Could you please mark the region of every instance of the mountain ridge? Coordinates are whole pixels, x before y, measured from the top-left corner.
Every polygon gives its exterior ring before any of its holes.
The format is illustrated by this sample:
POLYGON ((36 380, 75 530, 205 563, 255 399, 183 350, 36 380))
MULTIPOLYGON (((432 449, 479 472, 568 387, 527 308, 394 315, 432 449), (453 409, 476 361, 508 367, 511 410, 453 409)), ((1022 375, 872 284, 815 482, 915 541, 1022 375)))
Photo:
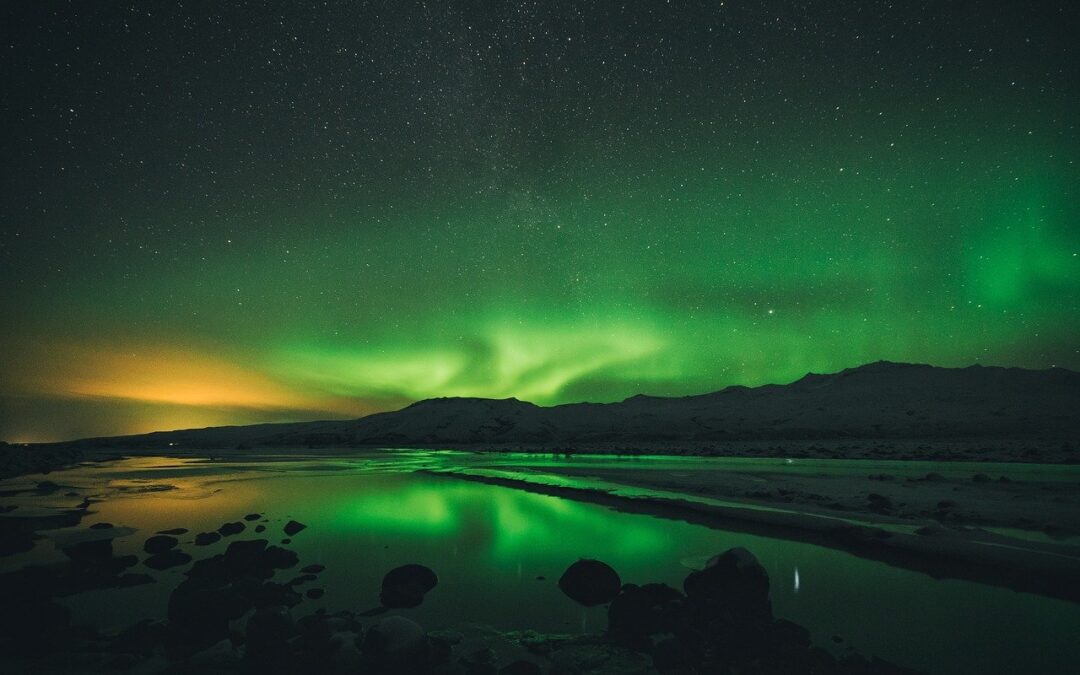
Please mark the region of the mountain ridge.
POLYGON ((1074 440, 1080 437, 1080 373, 1060 368, 1039 370, 979 365, 957 368, 879 361, 829 374, 810 373, 790 383, 749 387, 733 385, 714 392, 678 397, 663 397, 640 394, 612 403, 572 403, 546 407, 514 398, 440 397, 413 402, 404 408, 351 420, 296 422, 151 432, 147 434, 83 439, 47 445, 89 448, 163 448, 384 447, 498 446, 502 447, 645 446, 656 443, 706 445, 732 441, 843 439, 997 438, 1074 440))

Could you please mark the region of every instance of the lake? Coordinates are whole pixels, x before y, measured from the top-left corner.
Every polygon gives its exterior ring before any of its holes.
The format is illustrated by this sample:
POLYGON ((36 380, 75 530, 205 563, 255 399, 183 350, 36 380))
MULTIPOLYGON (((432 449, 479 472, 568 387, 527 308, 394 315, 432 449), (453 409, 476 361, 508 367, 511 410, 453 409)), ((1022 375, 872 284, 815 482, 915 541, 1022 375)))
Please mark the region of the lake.
MULTIPOLYGON (((727 461, 734 469, 778 460, 727 460, 696 458, 553 458, 424 451, 396 451, 315 457, 307 455, 220 459, 137 457, 54 472, 46 478, 64 487, 49 495, 18 490, 33 487, 41 475, 0 481, 0 503, 19 507, 13 514, 46 513, 73 507, 87 497, 97 500, 78 527, 52 530, 27 553, 0 558, 0 571, 64 558, 58 547, 111 532, 87 527, 105 521, 121 529, 113 544, 117 554, 142 553, 142 541, 157 531, 184 526, 192 532, 180 537, 183 548, 197 558, 223 551, 229 539, 201 548, 189 544, 197 532, 214 530, 249 513, 264 514, 271 544, 283 537, 281 526, 292 518, 309 526, 290 543, 303 564, 320 563, 327 567, 315 584, 327 591, 323 599, 306 599, 297 610, 365 610, 377 605, 381 578, 391 567, 417 562, 436 570, 440 582, 419 608, 398 611, 431 630, 474 621, 505 630, 529 629, 563 633, 604 630, 607 618, 603 607, 584 609, 563 595, 555 583, 566 567, 582 556, 606 561, 628 583, 664 582, 679 588, 685 575, 714 554, 739 545, 756 554, 769 573, 775 614, 808 627, 815 642, 837 653, 849 648, 933 673, 1062 672, 1076 665, 1080 604, 958 580, 940 580, 821 546, 734 532, 508 488, 415 471, 419 469, 532 469, 568 462, 617 466, 686 468, 727 461)), ((64 600, 77 620, 116 629, 142 618, 164 618, 169 591, 182 579, 182 567, 159 572, 138 566, 132 570, 149 572, 159 582, 125 589, 84 592, 64 600)), ((866 466, 816 461, 812 471, 867 471, 866 466)), ((912 471, 958 471, 957 464, 920 463, 912 471)), ((274 579, 289 579, 297 573, 287 569, 274 579)))

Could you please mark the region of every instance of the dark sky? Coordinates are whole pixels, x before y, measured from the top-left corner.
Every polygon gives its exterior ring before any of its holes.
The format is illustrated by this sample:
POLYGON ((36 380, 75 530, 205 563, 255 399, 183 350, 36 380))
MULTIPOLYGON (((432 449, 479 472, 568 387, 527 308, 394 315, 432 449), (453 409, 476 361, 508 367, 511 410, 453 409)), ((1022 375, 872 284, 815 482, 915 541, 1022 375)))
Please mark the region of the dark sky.
POLYGON ((437 395, 515 396, 541 403, 619 399, 640 392, 673 395, 773 382, 883 359, 961 366, 975 363, 1080 369, 1080 130, 1077 4, 1070 2, 830 2, 318 2, 9 2, 0 7, 0 151, 3 157, 0 211, 0 439, 36 440, 226 423, 354 416, 437 395))

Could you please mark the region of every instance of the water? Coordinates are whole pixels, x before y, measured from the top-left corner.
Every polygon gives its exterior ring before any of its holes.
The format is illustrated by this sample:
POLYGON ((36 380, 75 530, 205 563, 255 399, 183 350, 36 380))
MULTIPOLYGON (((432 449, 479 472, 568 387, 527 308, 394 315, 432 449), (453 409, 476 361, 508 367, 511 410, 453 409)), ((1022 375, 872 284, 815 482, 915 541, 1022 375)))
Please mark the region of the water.
MULTIPOLYGON (((441 582, 420 608, 401 611, 431 630, 472 621, 497 627, 569 633, 604 629, 604 608, 583 609, 562 595, 555 582, 565 568, 581 556, 609 562, 627 582, 663 581, 678 588, 691 567, 733 545, 755 552, 770 574, 775 614, 807 626, 818 644, 838 652, 848 648, 935 673, 1066 671, 1076 663, 1080 605, 963 581, 940 580, 819 546, 726 531, 501 487, 412 472, 416 469, 541 468, 568 461, 650 468, 693 467, 718 460, 657 458, 560 460, 458 453, 397 452, 350 457, 269 457, 240 461, 163 458, 135 458, 49 474, 48 480, 77 489, 79 497, 10 494, 0 497, 0 504, 19 504, 18 514, 74 506, 86 495, 102 499, 78 528, 54 530, 29 553, 0 559, 0 570, 63 558, 57 547, 102 532, 85 529, 97 521, 128 529, 113 542, 117 554, 140 553, 143 539, 159 530, 185 526, 192 531, 182 541, 253 512, 266 514, 271 543, 282 537, 281 526, 291 518, 309 525, 290 544, 304 564, 321 563, 328 567, 315 585, 327 589, 323 600, 305 600, 297 612, 375 607, 382 574, 401 563, 417 562, 435 568, 441 582)), ((164 617, 169 590, 181 579, 180 569, 157 573, 138 566, 131 571, 149 571, 159 583, 125 589, 87 592, 65 600, 78 620, 118 628, 140 618, 164 617)), ((794 470, 866 472, 866 467, 817 462, 794 470)), ((793 470, 777 460, 721 460, 735 465, 793 470)), ((197 558, 222 551, 229 540, 207 547, 183 546, 197 558)), ((0 482, 0 492, 34 484, 41 476, 0 482)), ((911 471, 958 471, 958 466, 921 463, 911 471)), ((288 580, 296 571, 278 572, 277 580, 288 580)))

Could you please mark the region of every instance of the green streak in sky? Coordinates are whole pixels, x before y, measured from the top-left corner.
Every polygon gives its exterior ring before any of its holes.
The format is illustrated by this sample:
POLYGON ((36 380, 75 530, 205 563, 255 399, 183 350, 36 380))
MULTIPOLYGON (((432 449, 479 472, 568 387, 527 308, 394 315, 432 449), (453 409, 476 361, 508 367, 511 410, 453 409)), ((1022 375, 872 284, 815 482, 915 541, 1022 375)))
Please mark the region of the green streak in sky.
POLYGON ((725 99, 714 81, 683 103, 669 101, 646 111, 597 100, 594 115, 545 122, 535 137, 471 120, 503 146, 410 129, 400 148, 369 139, 361 181, 351 155, 285 159, 252 190, 231 183, 210 196, 176 191, 159 200, 116 193, 105 207, 57 196, 3 251, 7 322, 0 332, 0 438, 38 440, 215 424, 358 416, 437 396, 516 397, 541 404, 617 400, 639 393, 687 396, 737 384, 779 383, 880 359, 962 367, 974 363, 1080 369, 1080 169, 1072 159, 1080 147, 1068 93, 997 109, 969 103, 963 87, 907 100, 882 93, 797 110, 725 99), (286 197, 268 187, 314 166, 321 177, 286 197), (83 216, 123 225, 123 229, 85 227, 72 239, 54 234, 56 222, 81 224, 83 216), (350 189, 335 187, 326 176, 354 176, 350 189))

